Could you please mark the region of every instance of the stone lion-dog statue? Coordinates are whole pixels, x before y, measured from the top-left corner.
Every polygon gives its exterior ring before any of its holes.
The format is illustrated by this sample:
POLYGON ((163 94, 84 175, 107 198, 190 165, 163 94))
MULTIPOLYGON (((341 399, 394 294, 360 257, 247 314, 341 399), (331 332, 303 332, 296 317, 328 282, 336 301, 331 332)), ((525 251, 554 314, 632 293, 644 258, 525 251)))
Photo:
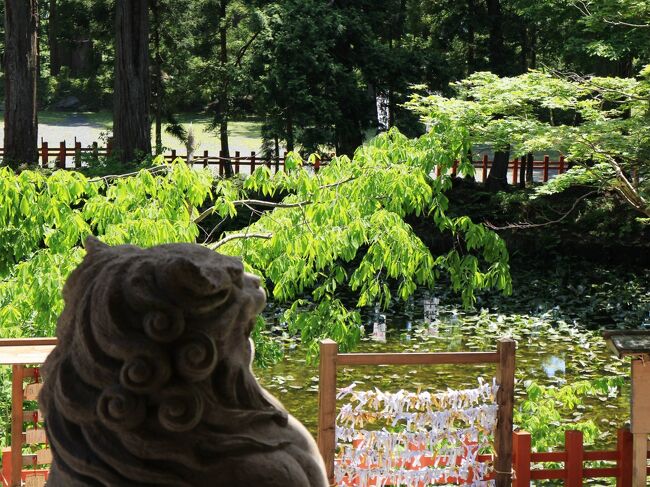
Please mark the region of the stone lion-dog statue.
POLYGON ((108 246, 91 237, 86 242, 87 256, 68 279, 63 290, 65 306, 57 325, 58 344, 43 365, 44 386, 39 397, 54 458, 47 487, 124 486, 322 487, 328 485, 324 465, 313 439, 301 423, 285 411, 281 403, 259 385, 250 369, 254 351, 250 337, 257 315, 267 302, 258 278, 244 272, 242 262, 194 244, 167 244, 145 249, 130 245, 108 246))

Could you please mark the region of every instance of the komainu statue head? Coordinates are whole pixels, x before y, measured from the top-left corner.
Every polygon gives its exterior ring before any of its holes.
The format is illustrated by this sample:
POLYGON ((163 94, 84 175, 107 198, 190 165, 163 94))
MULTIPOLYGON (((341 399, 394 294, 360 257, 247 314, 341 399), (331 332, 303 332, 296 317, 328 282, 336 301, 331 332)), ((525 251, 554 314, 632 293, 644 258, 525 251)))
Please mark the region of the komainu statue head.
POLYGON ((65 307, 57 325, 58 344, 43 366, 45 381, 40 397, 54 458, 48 486, 149 486, 306 487, 327 485, 322 461, 311 436, 269 393, 259 386, 251 371, 252 347, 249 337, 257 316, 266 303, 259 279, 244 272, 241 262, 194 244, 173 244, 144 249, 129 245, 109 247, 92 238, 86 242, 87 256, 69 278, 64 289, 65 307))

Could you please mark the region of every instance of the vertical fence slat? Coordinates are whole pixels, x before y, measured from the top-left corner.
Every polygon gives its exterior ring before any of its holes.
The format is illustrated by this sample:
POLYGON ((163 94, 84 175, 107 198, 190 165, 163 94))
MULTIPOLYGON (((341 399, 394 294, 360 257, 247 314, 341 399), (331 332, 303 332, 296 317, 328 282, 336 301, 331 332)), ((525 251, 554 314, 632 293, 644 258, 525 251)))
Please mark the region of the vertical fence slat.
POLYGON ((497 457, 495 463, 495 478, 497 487, 507 487, 511 485, 513 424, 514 390, 515 360, 516 344, 514 340, 508 338, 499 340, 497 347, 499 355, 499 362, 497 366, 496 377, 499 388, 497 395, 498 415, 495 437, 495 449, 497 457))
POLYGON ((107 140, 106 154, 108 158, 109 157, 112 155, 113 147, 113 138, 111 137, 110 136, 107 140))
POLYGON ((94 161, 97 162, 98 160, 99 154, 98 145, 96 141, 92 143, 92 156, 94 161))
POLYGON ((560 156, 559 161, 558 174, 561 174, 565 172, 565 160, 564 156, 560 156))
POLYGON ((239 163, 240 155, 240 151, 235 151, 235 164, 234 171, 235 169, 235 174, 239 174, 240 170, 239 163))
POLYGON ((616 487, 629 487, 632 485, 633 465, 633 437, 628 428, 622 428, 618 430, 617 437, 617 453, 618 451, 617 467, 619 471, 619 474, 617 478, 616 487))
POLYGON ((60 142, 59 152, 56 163, 56 167, 60 169, 65 169, 66 167, 66 144, 65 140, 60 142))
POLYGON ((81 163, 81 142, 77 141, 75 137, 75 147, 74 160, 75 168, 81 168, 82 164, 81 163))
POLYGON ((519 166, 519 158, 515 158, 513 162, 513 172, 512 183, 513 185, 517 185, 517 181, 519 166))
POLYGON ((222 150, 220 150, 219 153, 219 176, 222 177, 223 177, 224 173, 224 162, 225 152, 222 150))
POLYGON ((567 455, 567 460, 565 466, 566 474, 565 487, 582 487, 583 483, 583 464, 584 460, 583 437, 583 433, 580 431, 574 431, 565 431, 565 448, 567 455))
POLYGON ((256 162, 256 155, 255 151, 252 151, 251 154, 250 171, 251 175, 255 170, 256 162))
POLYGON ((543 162, 543 182, 547 182, 548 181, 549 163, 549 156, 545 154, 543 162))
POLYGON ((208 167, 209 150, 204 150, 203 157, 203 165, 204 167, 208 167))
POLYGON ((20 487, 21 483, 23 430, 23 382, 25 366, 20 364, 16 364, 12 366, 12 390, 11 433, 11 472, 10 487, 20 487))
POLYGON ((318 173, 320 168, 321 160, 319 155, 315 155, 314 168, 314 172, 317 173, 318 173))
POLYGON ((513 487, 530 487, 531 477, 531 435, 527 432, 513 432, 513 454, 514 472, 513 487))
POLYGON ((177 156, 176 154, 176 150, 174 149, 172 149, 171 152, 171 160, 173 161, 175 160, 177 156))
POLYGON ((41 152, 41 163, 43 168, 47 168, 49 164, 49 155, 48 142, 43 141, 42 143, 41 152))
POLYGON ((334 457, 336 445, 335 429, 336 415, 336 357, 338 353, 338 344, 332 340, 327 339, 320 341, 319 386, 319 413, 317 443, 325 464, 328 480, 330 485, 334 485, 334 457))

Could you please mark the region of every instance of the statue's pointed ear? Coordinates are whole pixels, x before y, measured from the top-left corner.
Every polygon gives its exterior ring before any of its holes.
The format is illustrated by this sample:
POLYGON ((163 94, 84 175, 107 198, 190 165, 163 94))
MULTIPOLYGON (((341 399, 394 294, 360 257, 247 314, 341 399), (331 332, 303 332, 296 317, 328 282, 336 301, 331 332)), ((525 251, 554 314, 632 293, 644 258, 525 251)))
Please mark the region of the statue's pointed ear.
POLYGON ((98 253, 109 248, 110 247, 95 237, 91 235, 87 237, 84 243, 84 246, 88 255, 93 255, 98 253))

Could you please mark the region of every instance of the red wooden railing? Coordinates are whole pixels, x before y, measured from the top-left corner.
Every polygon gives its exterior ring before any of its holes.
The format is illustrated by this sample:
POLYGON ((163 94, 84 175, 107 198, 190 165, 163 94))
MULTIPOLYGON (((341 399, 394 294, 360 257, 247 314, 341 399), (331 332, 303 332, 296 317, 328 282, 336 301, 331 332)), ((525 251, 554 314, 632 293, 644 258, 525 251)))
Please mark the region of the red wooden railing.
MULTIPOLYGON (((67 146, 65 141, 60 142, 58 146, 49 146, 48 142, 43 141, 39 150, 41 167, 46 168, 71 169, 78 169, 82 167, 83 160, 108 156, 112 153, 112 145, 110 139, 106 147, 99 147, 96 141, 89 147, 82 147, 82 143, 75 139, 73 147, 67 146)), ((265 165, 276 172, 285 166, 286 151, 282 156, 267 158, 261 157, 253 151, 248 155, 241 155, 240 151, 236 151, 233 156, 227 157, 221 152, 217 155, 211 154, 208 150, 193 155, 192 164, 218 169, 219 174, 223 176, 226 172, 226 166, 230 164, 235 175, 241 172, 252 173, 258 166, 265 165)), ((543 160, 532 161, 532 169, 537 181, 547 182, 551 177, 566 172, 567 168, 563 155, 556 161, 551 161, 549 156, 544 156, 543 160)), ((481 160, 473 162, 476 173, 476 178, 480 181, 485 181, 494 162, 485 154, 481 160)), ((520 158, 514 158, 508 165, 508 179, 514 185, 522 178, 520 158)), ((187 161, 187 155, 179 154, 177 150, 173 149, 163 155, 169 161, 179 158, 187 161)), ((322 164, 327 164, 328 156, 321 160, 317 159, 313 165, 316 172, 322 164)), ((451 175, 456 176, 459 164, 454 164, 451 171, 451 175)), ((436 167, 435 175, 440 176, 440 168, 436 167)), ((4 153, 4 149, 0 147, 0 158, 4 153)))
MULTIPOLYGON (((633 437, 628 428, 618 430, 616 449, 607 451, 601 450, 584 450, 582 431, 565 431, 565 451, 544 452, 536 453, 531 452, 531 435, 526 432, 513 432, 513 487, 529 487, 534 480, 543 480, 556 479, 563 480, 565 487, 582 487, 584 479, 603 478, 615 478, 617 487, 632 487, 633 467, 632 463, 633 453, 633 437), (563 468, 531 468, 531 464, 553 462, 563 464, 563 468), (611 466, 603 467, 590 467, 584 462, 610 462, 611 466)), ((650 451, 646 457, 650 458, 650 451)), ((646 470, 650 473, 650 467, 646 470)))

